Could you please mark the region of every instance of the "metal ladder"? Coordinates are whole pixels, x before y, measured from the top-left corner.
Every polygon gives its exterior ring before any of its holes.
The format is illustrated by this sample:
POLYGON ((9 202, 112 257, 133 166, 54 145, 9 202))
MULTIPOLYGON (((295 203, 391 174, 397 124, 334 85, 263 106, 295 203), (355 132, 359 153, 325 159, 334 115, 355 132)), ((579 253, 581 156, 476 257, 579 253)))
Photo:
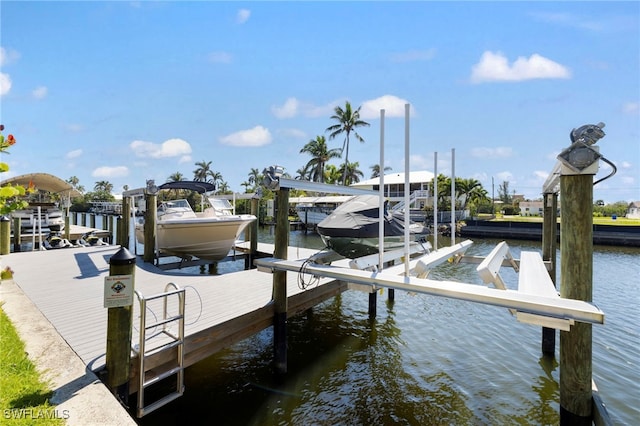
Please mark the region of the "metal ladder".
POLYGON ((138 355, 139 363, 139 377, 137 407, 137 414, 138 418, 142 417, 182 396, 184 392, 184 329, 185 307, 185 290, 172 283, 168 283, 165 287, 165 291, 145 298, 140 292, 134 291, 140 303, 140 311, 139 346, 131 349, 138 355), (177 362, 175 367, 148 378, 145 364, 145 360, 148 354, 172 349, 177 348, 177 362), (176 376, 176 389, 172 392, 152 403, 145 405, 145 388, 174 375, 176 376), (148 325, 146 321, 147 302, 163 298, 163 317, 148 325), (147 349, 147 331, 162 325, 162 330, 150 338, 161 336, 162 343, 147 349), (167 317, 167 299, 173 296, 178 298, 178 315, 167 317), (168 330, 168 325, 175 322, 179 325, 177 335, 168 330))

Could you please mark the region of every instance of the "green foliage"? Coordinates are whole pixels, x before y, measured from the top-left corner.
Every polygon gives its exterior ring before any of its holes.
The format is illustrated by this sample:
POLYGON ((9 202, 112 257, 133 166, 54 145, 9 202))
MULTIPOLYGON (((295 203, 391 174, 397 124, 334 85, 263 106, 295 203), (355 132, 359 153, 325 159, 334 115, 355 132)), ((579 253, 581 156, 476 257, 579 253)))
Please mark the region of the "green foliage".
POLYGON ((605 217, 610 217, 614 215, 618 217, 623 217, 626 215, 629 205, 626 201, 619 201, 612 204, 596 203, 593 207, 594 216, 605 217))
MULTIPOLYGON (((28 203, 21 198, 27 194, 35 191, 33 187, 25 188, 19 185, 12 185, 8 184, 0 188, 0 215, 7 215, 16 210, 27 208, 28 203)), ((0 133, 0 153, 9 154, 8 150, 11 146, 15 145, 16 141, 13 135, 10 133, 6 139, 2 133, 0 133)), ((0 173, 8 172, 9 168, 7 163, 0 163, 0 173)), ((0 132, 4 130, 4 125, 0 125, 0 132)))

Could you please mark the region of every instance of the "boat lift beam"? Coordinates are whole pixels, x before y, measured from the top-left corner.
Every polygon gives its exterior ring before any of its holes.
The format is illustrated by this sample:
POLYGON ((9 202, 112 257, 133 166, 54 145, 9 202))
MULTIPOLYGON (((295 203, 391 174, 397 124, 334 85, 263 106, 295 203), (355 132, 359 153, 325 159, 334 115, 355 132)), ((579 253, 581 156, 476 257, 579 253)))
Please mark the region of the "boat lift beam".
POLYGON ((598 308, 588 302, 570 299, 558 298, 553 298, 506 289, 506 290, 484 287, 479 285, 449 281, 439 281, 414 277, 398 276, 387 273, 356 270, 334 266, 305 263, 305 260, 285 260, 274 258, 264 258, 253 261, 258 269, 263 272, 285 271, 300 272, 316 276, 336 279, 344 282, 396 289, 503 307, 527 313, 565 320, 570 320, 587 323, 604 324, 604 313, 598 308))

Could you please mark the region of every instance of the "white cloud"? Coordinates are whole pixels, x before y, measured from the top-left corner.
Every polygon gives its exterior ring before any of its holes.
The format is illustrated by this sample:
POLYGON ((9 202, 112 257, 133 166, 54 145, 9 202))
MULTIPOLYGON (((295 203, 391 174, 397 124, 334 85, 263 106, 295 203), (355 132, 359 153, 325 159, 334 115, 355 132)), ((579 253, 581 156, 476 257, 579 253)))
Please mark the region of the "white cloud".
MULTIPOLYGON (((360 111, 360 115, 362 119, 369 119, 380 118, 380 109, 385 109, 385 118, 392 117, 405 117, 405 104, 410 103, 406 100, 392 95, 384 95, 375 99, 364 101, 360 111)), ((410 105, 410 114, 415 116, 415 109, 410 105)))
POLYGON ((10 77, 8 74, 4 73, 0 73, 0 96, 3 96, 7 94, 10 90, 12 86, 12 82, 10 77))
POLYGON ((532 55, 528 58, 520 56, 510 65, 507 59, 501 52, 495 52, 485 51, 482 55, 480 62, 472 67, 471 83, 480 83, 494 81, 521 81, 535 79, 547 79, 570 78, 571 74, 569 69, 551 60, 536 54, 532 55))
POLYGON ((250 18, 251 12, 250 10, 246 9, 239 9, 237 13, 236 18, 236 22, 239 24, 243 24, 250 18))
POLYGON ((636 115, 640 114, 640 103, 636 102, 628 102, 624 104, 623 103, 622 110, 625 114, 636 115))
POLYGON ((76 133, 78 133, 84 130, 84 126, 80 124, 70 123, 72 124, 68 124, 64 125, 65 130, 69 132, 76 133))
POLYGON ((110 167, 108 166, 99 167, 92 172, 92 176, 98 178, 106 178, 123 177, 128 175, 129 171, 127 167, 123 166, 110 167))
POLYGON ((20 54, 16 51, 12 49, 8 49, 8 50, 3 47, 0 47, 0 66, 5 66, 10 64, 16 61, 20 56, 20 54))
POLYGON ((190 144, 182 139, 174 138, 166 141, 161 144, 156 144, 151 142, 139 141, 135 141, 130 144, 130 148, 134 151, 135 155, 139 157, 149 157, 157 159, 160 158, 176 157, 191 154, 192 150, 190 144))
POLYGON ((549 174, 549 172, 545 171, 534 171, 533 173, 535 177, 539 180, 543 182, 548 178, 549 174))
POLYGON ((303 131, 298 129, 292 128, 287 128, 285 129, 281 129, 277 131, 278 134, 283 136, 283 137, 295 139, 304 139, 308 137, 306 132, 303 131))
MULTIPOLYGON (((513 182, 513 175, 511 172, 505 171, 504 172, 500 172, 495 175, 496 177, 496 183, 500 182, 501 183, 505 181, 508 182, 513 182)), ((514 188, 509 188, 512 189, 514 188)))
POLYGON ((618 166, 619 167, 623 169, 627 169, 632 167, 631 163, 627 161, 623 161, 619 163, 618 166))
POLYGON ((43 99, 47 96, 48 92, 48 88, 44 86, 40 86, 38 87, 32 91, 32 94, 33 98, 38 99, 43 99))
POLYGON ((300 115, 312 118, 331 115, 336 105, 340 104, 341 101, 334 101, 327 104, 318 106, 308 102, 301 101, 294 97, 289 97, 282 106, 272 105, 271 110, 275 117, 281 119, 292 118, 300 115))
POLYGON ((65 156, 68 159, 73 159, 77 158, 81 156, 83 151, 80 149, 76 149, 78 150, 73 150, 68 152, 65 156))
POLYGON ((473 157, 486 159, 507 158, 511 157, 513 154, 512 148, 508 147, 498 147, 494 148, 482 147, 474 148, 471 150, 471 154, 473 157))
POLYGON ((390 59, 394 62, 407 62, 422 61, 426 61, 430 60, 434 58, 436 53, 436 49, 432 48, 425 50, 412 50, 401 52, 391 54, 390 59))
POLYGON ((282 106, 272 106, 271 108, 272 112, 276 117, 282 119, 295 117, 299 113, 299 109, 300 103, 295 97, 289 97, 282 106))
POLYGON ((256 147, 266 145, 272 142, 272 137, 268 129, 258 125, 253 128, 236 132, 220 138, 220 143, 227 145, 245 147, 256 147))
POLYGON ((179 164, 190 163, 192 162, 192 157, 189 155, 185 155, 181 157, 178 162, 179 164))
POLYGON ((222 63, 227 64, 232 62, 232 56, 230 53, 223 51, 217 51, 209 53, 208 58, 210 62, 217 63, 222 63))

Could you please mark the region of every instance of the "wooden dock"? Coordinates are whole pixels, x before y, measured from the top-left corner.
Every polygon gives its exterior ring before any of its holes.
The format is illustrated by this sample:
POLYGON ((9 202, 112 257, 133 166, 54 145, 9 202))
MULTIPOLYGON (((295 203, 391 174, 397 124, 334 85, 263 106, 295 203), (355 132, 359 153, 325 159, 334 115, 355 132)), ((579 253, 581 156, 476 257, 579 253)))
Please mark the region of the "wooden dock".
MULTIPOLYGON (((69 248, 55 250, 13 253, 2 258, 3 266, 10 266, 14 273, 14 281, 50 322, 91 371, 100 371, 105 365, 107 318, 107 310, 104 306, 104 278, 109 275, 109 260, 119 250, 118 246, 105 246, 69 248)), ((167 283, 171 282, 186 290, 184 366, 189 366, 272 325, 274 313, 272 301, 272 275, 252 270, 241 271, 220 275, 193 275, 161 270, 137 257, 135 273, 135 289, 146 297, 163 292, 167 283)), ((289 271, 287 278, 288 314, 292 316, 346 290, 348 285, 331 279, 321 279, 317 285, 305 290, 298 287, 297 273, 289 271)), ((147 358, 146 366, 162 370, 164 364, 175 357, 169 350, 147 358)), ((292 247, 287 252, 290 259, 306 258, 317 251, 292 247)), ((138 340, 138 315, 134 299, 134 320, 133 343, 138 340)), ((259 244, 259 251, 268 254, 273 252, 273 245, 259 244)), ((137 373, 137 359, 133 358, 130 377, 135 378, 137 373)), ((137 391, 137 380, 131 380, 130 393, 137 391)))

